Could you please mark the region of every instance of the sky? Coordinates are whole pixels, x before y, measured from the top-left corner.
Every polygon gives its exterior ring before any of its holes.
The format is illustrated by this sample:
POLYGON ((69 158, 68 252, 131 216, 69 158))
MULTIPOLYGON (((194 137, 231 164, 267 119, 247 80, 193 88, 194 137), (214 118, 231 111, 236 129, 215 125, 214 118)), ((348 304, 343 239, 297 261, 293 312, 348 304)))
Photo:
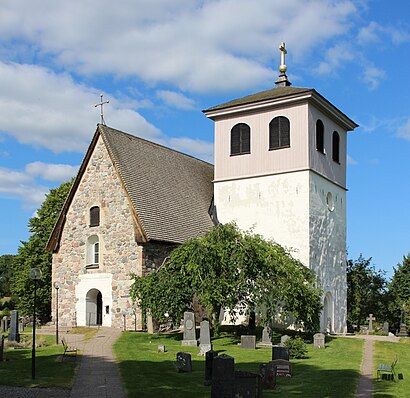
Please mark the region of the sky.
POLYGON ((30 236, 27 225, 49 191, 75 175, 100 119, 99 108, 94 107, 100 100, 100 92, 109 103, 104 106, 104 118, 107 125, 165 145, 213 163, 213 122, 203 115, 202 110, 227 101, 275 87, 280 60, 279 44, 286 41, 288 76, 294 87, 312 87, 361 126, 348 135, 347 206, 347 257, 355 259, 361 254, 390 277, 394 268, 410 251, 410 2, 402 0, 392 2, 372 0, 172 0, 97 0, 52 1, 2 0, 0 4, 0 254, 16 254, 18 246, 30 236))

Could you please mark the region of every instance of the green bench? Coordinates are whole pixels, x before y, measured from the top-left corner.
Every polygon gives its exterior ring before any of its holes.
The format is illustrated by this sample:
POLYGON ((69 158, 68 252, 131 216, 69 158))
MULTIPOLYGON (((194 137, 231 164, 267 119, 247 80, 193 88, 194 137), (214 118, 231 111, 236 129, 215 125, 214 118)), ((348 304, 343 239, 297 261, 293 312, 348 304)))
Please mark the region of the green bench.
POLYGON ((396 377, 395 367, 397 363, 398 359, 398 356, 396 355, 391 365, 387 364, 379 364, 377 370, 377 380, 384 379, 383 375, 386 375, 387 380, 393 379, 391 380, 395 381, 396 377))

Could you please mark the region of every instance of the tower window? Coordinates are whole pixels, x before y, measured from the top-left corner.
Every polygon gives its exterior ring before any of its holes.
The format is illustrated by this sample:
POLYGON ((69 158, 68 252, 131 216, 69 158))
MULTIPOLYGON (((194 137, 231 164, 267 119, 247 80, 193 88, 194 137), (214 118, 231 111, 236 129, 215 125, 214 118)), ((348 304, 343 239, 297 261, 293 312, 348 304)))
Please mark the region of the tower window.
POLYGON ((275 118, 270 122, 269 127, 269 150, 276 149, 290 147, 290 123, 288 118, 280 116, 275 118))
POLYGON ((319 118, 316 123, 316 149, 323 154, 325 153, 324 150, 324 125, 323 123, 319 118))
POLYGON ((247 124, 243 123, 239 123, 232 128, 231 133, 231 155, 250 154, 250 128, 247 124))
POLYGON ((340 137, 337 131, 334 131, 332 137, 332 158, 334 162, 340 163, 340 158, 339 154, 340 148, 340 137))
POLYGON ((94 268, 98 268, 99 266, 100 255, 99 238, 97 235, 92 235, 87 239, 86 256, 86 268, 89 269, 94 268))
POLYGON ((97 206, 95 206, 90 209, 90 225, 91 227, 100 225, 100 208, 97 206))

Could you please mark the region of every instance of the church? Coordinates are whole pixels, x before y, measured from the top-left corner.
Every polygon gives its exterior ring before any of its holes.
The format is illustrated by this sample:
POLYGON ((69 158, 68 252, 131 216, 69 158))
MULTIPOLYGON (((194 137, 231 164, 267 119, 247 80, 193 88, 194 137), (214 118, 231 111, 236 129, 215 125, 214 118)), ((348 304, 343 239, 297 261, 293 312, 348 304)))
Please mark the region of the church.
MULTIPOLYGON (((98 126, 47 245, 48 250, 52 251, 52 282, 59 285, 58 301, 59 323, 63 326, 99 325, 113 327, 142 328, 141 310, 134 307, 128 291, 132 283, 131 273, 143 276, 162 264, 173 248, 190 238, 201 235, 217 223, 236 222, 240 229, 249 229, 290 249, 295 257, 316 273, 319 287, 323 290, 323 312, 321 316, 321 331, 333 333, 346 333, 346 159, 347 133, 358 125, 312 88, 293 88, 286 75, 285 48, 282 42, 280 74, 274 88, 215 106, 203 111, 206 116, 214 121, 214 165, 102 124, 98 126)), ((57 295, 53 287, 52 315, 54 320, 57 295)))

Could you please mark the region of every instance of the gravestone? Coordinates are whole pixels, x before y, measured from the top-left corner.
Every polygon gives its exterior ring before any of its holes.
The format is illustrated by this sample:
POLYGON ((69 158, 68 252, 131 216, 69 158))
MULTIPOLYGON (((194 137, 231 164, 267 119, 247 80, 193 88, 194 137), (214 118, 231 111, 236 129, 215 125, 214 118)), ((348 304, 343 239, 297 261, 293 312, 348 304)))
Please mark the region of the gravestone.
POLYGON ((246 349, 251 349, 255 350, 256 348, 256 336, 254 335, 242 335, 241 338, 241 348, 246 349))
POLYGON ((208 386, 211 385, 212 381, 213 360, 219 354, 215 351, 211 350, 205 353, 205 376, 204 385, 208 386))
POLYGON ((3 360, 4 346, 4 335, 0 335, 0 362, 4 361, 3 360))
POLYGON ((290 339, 290 336, 288 335, 285 335, 281 336, 281 345, 285 345, 285 342, 290 339))
POLYGON ((213 358, 212 373, 211 394, 211 398, 234 398, 234 387, 235 381, 234 362, 234 358, 226 354, 222 354, 213 358))
POLYGON ((262 340, 261 344, 267 346, 271 346, 272 344, 272 331, 270 327, 269 326, 265 326, 263 329, 262 334, 262 340))
POLYGON ((192 366, 191 355, 190 353, 182 352, 178 352, 176 356, 176 367, 179 373, 180 372, 192 372, 192 366))
POLYGON ((269 364, 261 364, 260 366, 260 370, 261 384, 263 389, 273 389, 276 385, 276 374, 277 370, 275 365, 271 362, 267 363, 269 364))
POLYGON ((292 367, 291 363, 287 360, 281 359, 277 359, 270 362, 271 366, 275 366, 276 368, 276 375, 279 376, 291 376, 292 374, 292 367))
POLYGON ((377 320, 375 319, 377 318, 373 317, 373 314, 369 314, 369 317, 365 318, 369 321, 369 325, 368 330, 369 332, 373 332, 374 331, 373 328, 373 321, 377 320))
POLYGON ((7 333, 8 329, 8 318, 9 317, 5 316, 2 318, 1 327, 3 333, 7 333))
POLYGON ((205 355, 208 351, 212 350, 210 334, 210 328, 209 321, 207 320, 203 320, 200 324, 200 341, 199 348, 200 346, 200 351, 199 355, 205 355))
POLYGON ((157 350, 159 352, 165 353, 166 352, 165 345, 158 345, 157 350))
POLYGON ((195 316, 193 312, 192 312, 186 311, 188 312, 184 312, 184 326, 183 339, 181 343, 182 346, 197 346, 196 334, 195 321, 195 316))
POLYGON ((322 333, 317 333, 313 336, 314 339, 313 343, 315 348, 325 348, 325 335, 322 333))
POLYGON ((10 325, 10 329, 8 337, 8 341, 14 341, 19 342, 20 340, 20 336, 18 326, 18 312, 17 310, 13 310, 12 312, 10 325))
POLYGON ((276 345, 272 346, 272 360, 282 359, 288 361, 289 359, 289 348, 285 346, 276 345))
POLYGON ((389 324, 388 322, 384 322, 382 330, 382 332, 388 334, 389 332, 389 324))
POLYGON ((22 318, 19 322, 19 332, 24 332, 24 322, 22 318))
POLYGON ((234 374, 235 377, 234 382, 234 397, 239 397, 256 398, 257 396, 258 375, 254 373, 243 371, 235 371, 234 374))

